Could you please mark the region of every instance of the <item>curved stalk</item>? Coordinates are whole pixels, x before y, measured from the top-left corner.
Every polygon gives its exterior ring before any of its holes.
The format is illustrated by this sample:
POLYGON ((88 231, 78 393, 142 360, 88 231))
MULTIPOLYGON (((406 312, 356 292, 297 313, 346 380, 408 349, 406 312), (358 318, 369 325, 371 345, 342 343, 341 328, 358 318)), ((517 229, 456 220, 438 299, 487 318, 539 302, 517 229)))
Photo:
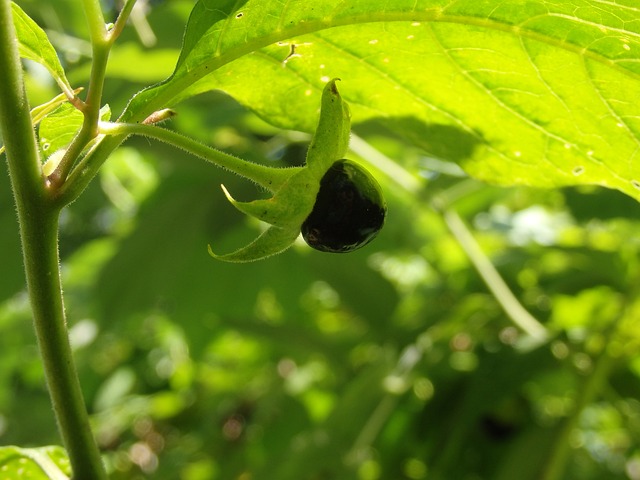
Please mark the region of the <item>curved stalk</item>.
MULTIPOLYGON (((459 184, 458 191, 453 194, 450 190, 447 195, 442 195, 431 203, 433 208, 441 214, 446 225, 502 308, 515 325, 531 337, 530 347, 541 344, 548 340, 549 334, 545 327, 523 307, 494 266, 484 253, 471 233, 458 214, 453 209, 448 207, 454 199, 468 193, 469 184, 459 184)), ((387 174, 391 180, 409 193, 418 196, 423 187, 420 181, 396 163, 386 157, 379 151, 357 136, 352 136, 351 148, 387 174), (390 168, 394 174, 389 175, 390 168)))
POLYGON ((73 359, 65 319, 60 278, 57 234, 59 209, 52 207, 51 199, 40 170, 40 162, 27 99, 25 94, 20 61, 16 47, 9 0, 0 0, 0 99, 0 130, 12 133, 4 135, 8 167, 18 215, 24 265, 35 330, 49 392, 63 442, 68 452, 75 479, 100 480, 106 478, 99 451, 92 435, 79 381, 73 359))
POLYGON ((548 333, 545 327, 527 311, 517 299, 491 262, 486 256, 471 233, 455 211, 446 208, 442 213, 445 223, 467 255, 487 286, 514 324, 531 337, 535 344, 541 344, 548 340, 548 333))
POLYGON ((158 140, 184 150, 196 156, 251 180, 273 192, 277 191, 299 168, 280 168, 270 167, 246 161, 234 156, 207 146, 182 134, 152 125, 100 122, 100 133, 110 135, 140 135, 158 140))

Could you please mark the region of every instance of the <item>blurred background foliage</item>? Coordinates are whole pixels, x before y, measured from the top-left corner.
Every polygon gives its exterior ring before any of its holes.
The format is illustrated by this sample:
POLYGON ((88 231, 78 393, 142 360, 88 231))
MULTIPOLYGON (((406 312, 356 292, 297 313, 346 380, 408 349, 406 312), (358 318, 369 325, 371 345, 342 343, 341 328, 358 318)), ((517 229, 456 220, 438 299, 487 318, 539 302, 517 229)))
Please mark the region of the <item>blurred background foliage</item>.
MULTIPOLYGON (((539 479, 558 465, 566 465, 565 480, 640 479, 640 323, 638 241, 640 214, 637 203, 617 192, 596 188, 545 190, 496 188, 474 182, 452 165, 428 158, 379 125, 354 120, 357 135, 419 177, 424 187, 417 193, 400 188, 389 171, 374 170, 386 193, 389 210, 387 226, 371 245, 350 255, 322 254, 301 244, 272 259, 247 265, 228 265, 209 258, 207 247, 229 252, 254 237, 258 227, 229 206, 218 185, 224 182, 240 200, 263 194, 251 184, 164 145, 132 138, 109 159, 96 182, 61 217, 61 252, 69 327, 94 427, 113 479, 212 479, 539 479), (523 306, 549 330, 549 341, 534 346, 503 311, 434 205, 434 198, 447 198, 523 306)), ((15 216, 7 176, 0 175, 0 245, 3 263, 0 285, 0 443, 27 446, 59 444, 36 347, 23 281, 15 216)), ((172 127, 246 159, 279 166, 303 163, 308 139, 304 134, 276 130, 223 94, 212 92, 180 105, 172 127)), ((169 75, 178 56, 182 34, 192 1, 147 2, 112 54, 105 94, 115 118, 135 91, 169 75)), ((46 29, 74 85, 86 84, 90 62, 83 15, 74 0, 29 1, 19 4, 46 29)), ((57 94, 54 83, 34 65, 26 64, 30 100, 34 106, 57 94)))

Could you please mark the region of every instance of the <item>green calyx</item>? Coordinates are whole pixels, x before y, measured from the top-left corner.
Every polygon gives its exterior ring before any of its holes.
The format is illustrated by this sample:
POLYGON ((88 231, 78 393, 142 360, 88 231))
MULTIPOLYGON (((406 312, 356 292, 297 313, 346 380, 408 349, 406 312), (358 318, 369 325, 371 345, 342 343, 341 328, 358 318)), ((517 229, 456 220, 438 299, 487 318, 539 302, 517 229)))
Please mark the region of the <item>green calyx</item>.
POLYGON ((325 85, 322 96, 319 123, 310 145, 304 167, 292 169, 274 169, 280 180, 283 171, 291 171, 290 176, 283 182, 278 182, 279 187, 271 198, 246 202, 235 201, 223 185, 224 193, 232 204, 239 210, 270 225, 267 229, 251 243, 229 254, 219 255, 215 254, 209 245, 209 252, 214 258, 225 261, 241 263, 259 260, 280 253, 290 247, 299 235, 302 224, 312 211, 320 186, 321 179, 337 159, 342 159, 348 148, 350 129, 350 115, 348 106, 342 99, 336 87, 337 79, 333 79, 325 85))

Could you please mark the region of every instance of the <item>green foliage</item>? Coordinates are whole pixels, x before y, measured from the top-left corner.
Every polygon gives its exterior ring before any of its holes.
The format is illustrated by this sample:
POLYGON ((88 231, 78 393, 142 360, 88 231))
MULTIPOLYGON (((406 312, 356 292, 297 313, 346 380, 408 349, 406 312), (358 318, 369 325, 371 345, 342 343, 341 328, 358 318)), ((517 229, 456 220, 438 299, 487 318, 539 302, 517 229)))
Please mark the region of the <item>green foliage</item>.
POLYGON ((192 12, 177 67, 171 79, 141 93, 133 101, 123 118, 157 109, 203 91, 219 87, 279 127, 312 131, 314 126, 315 97, 329 77, 349 78, 342 91, 356 119, 381 118, 431 155, 461 164, 472 175, 493 183, 551 187, 576 184, 596 184, 618 189, 640 199, 640 175, 634 161, 639 135, 634 98, 639 98, 637 7, 585 2, 580 8, 571 3, 535 1, 502 4, 493 2, 459 1, 344 2, 335 0, 320 3, 290 2, 284 7, 275 1, 217 2, 215 8, 200 0, 192 12), (268 81, 269 89, 259 88, 268 81))
POLYGON ((35 480, 69 480, 70 468, 68 460, 63 449, 59 447, 48 447, 33 449, 27 449, 11 447, 0 447, 0 470, 5 478, 17 479, 22 478, 27 478, 35 480))
MULTIPOLYGON (((48 113, 39 124, 38 135, 43 157, 47 158, 57 151, 66 147, 72 140, 76 133, 80 128, 83 122, 83 114, 68 103, 63 103, 54 110, 48 113)), ((101 120, 108 120, 111 113, 107 104, 101 111, 101 120)))
MULTIPOLYGON (((259 263, 229 264, 212 260, 206 251, 232 251, 264 232, 265 224, 239 214, 218 189, 222 182, 237 199, 261 198, 253 205, 263 205, 272 192, 198 160, 187 152, 135 136, 113 152, 81 196, 63 210, 60 226, 63 283, 72 345, 98 444, 112 479, 360 479, 635 480, 640 478, 640 346, 638 170, 639 11, 634 2, 458 1, 209 1, 155 3, 146 14, 135 13, 112 50, 103 97, 120 121, 139 122, 160 108, 173 107, 178 114, 168 126, 203 143, 269 168, 312 166, 321 93, 333 77, 351 110, 354 136, 345 155, 371 167, 385 192, 389 211, 387 224, 375 241, 360 251, 339 256, 313 251, 290 235, 288 251, 259 263), (531 335, 509 301, 523 307, 543 336, 531 335), (456 217, 478 247, 476 252, 451 224, 456 217), (184 40, 176 25, 187 25, 184 40), (155 49, 140 45, 154 38, 155 49)), ((4 258, 0 286, 0 444, 30 446, 59 443, 36 351, 7 176, 0 175, 0 249, 4 258)), ((81 127, 83 117, 58 96, 61 81, 70 88, 89 85, 91 65, 84 20, 76 2, 58 0, 14 6, 24 57, 43 63, 55 81, 44 79, 30 63, 26 65, 27 84, 37 130, 43 160, 50 155, 43 139, 56 139, 54 150, 66 147, 81 127)), ((34 478, 66 478, 70 473, 60 448, 0 448, 0 468, 28 468, 34 478)), ((115 139, 110 133, 83 148, 78 172, 115 139)), ((342 125, 335 153, 346 150, 346 125, 342 125)))
POLYGON ((46 34, 17 4, 11 3, 15 29, 19 44, 19 52, 22 57, 39 63, 46 68, 65 93, 71 92, 72 88, 66 78, 64 70, 58 58, 55 50, 50 43, 46 34))

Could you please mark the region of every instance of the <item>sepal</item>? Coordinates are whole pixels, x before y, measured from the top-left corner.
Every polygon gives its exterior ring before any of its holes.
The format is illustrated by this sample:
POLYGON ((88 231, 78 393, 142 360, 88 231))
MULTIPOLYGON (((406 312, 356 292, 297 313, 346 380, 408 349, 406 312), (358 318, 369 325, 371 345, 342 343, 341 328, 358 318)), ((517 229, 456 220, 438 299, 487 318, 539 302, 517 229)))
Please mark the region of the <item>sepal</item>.
POLYGON ((305 167, 291 171, 291 176, 284 181, 271 198, 245 202, 237 201, 223 185, 222 188, 225 195, 236 209, 271 225, 259 237, 248 245, 234 252, 223 255, 216 255, 209 245, 209 253, 216 259, 231 262, 248 262, 258 260, 282 252, 292 245, 300 233, 301 227, 313 210, 320 187, 320 182, 324 175, 335 162, 343 157, 348 148, 350 129, 350 115, 348 106, 342 99, 336 87, 336 78, 325 84, 322 96, 319 123, 308 150, 305 167))

